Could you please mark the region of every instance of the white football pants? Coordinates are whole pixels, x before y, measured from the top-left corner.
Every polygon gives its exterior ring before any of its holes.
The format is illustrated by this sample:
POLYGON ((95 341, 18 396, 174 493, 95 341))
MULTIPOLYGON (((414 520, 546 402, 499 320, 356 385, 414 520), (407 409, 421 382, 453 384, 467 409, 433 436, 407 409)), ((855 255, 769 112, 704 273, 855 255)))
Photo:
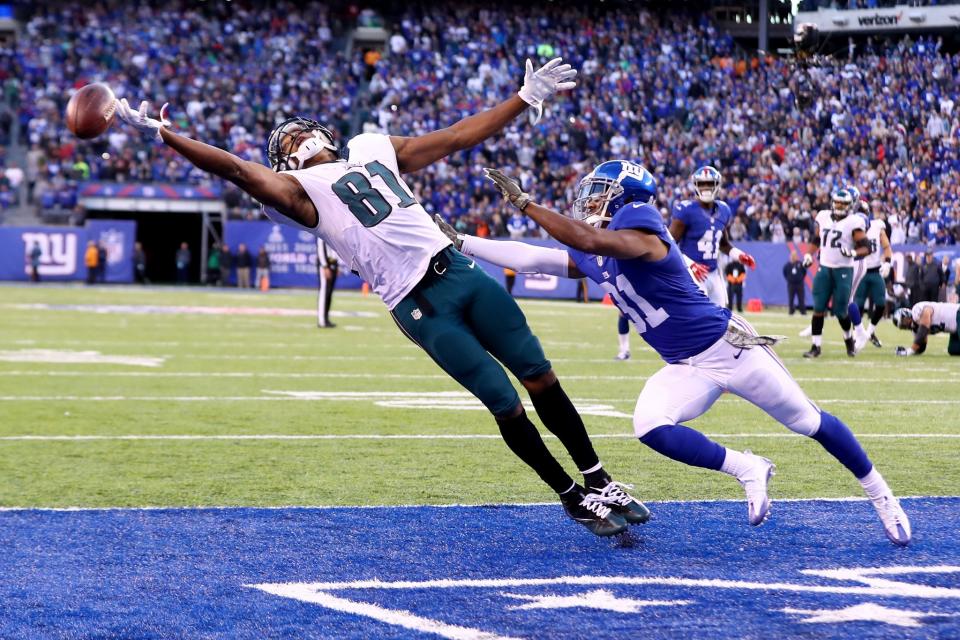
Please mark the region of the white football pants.
MULTIPOLYGON (((754 346, 750 349, 735 347, 722 338, 705 351, 680 363, 667 365, 648 379, 637 401, 633 420, 636 437, 641 437, 657 427, 687 422, 704 414, 724 391, 737 395, 758 407, 792 431, 805 436, 812 436, 818 430, 820 423, 820 411, 806 395, 770 347, 754 346)), ((758 335, 752 326, 739 316, 734 315, 730 322, 750 335, 758 335)))

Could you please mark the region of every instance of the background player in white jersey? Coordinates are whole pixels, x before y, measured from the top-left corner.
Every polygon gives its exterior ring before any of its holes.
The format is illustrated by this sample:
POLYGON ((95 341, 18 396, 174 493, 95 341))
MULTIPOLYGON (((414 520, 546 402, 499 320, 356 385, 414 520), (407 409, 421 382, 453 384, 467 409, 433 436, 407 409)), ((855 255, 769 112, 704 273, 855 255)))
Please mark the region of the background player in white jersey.
POLYGON ((832 210, 821 210, 816 217, 816 234, 812 240, 812 251, 804 256, 803 266, 810 266, 813 261, 812 253, 819 249, 820 255, 820 267, 815 275, 813 285, 814 311, 811 321, 812 345, 809 351, 802 354, 809 359, 821 356, 822 336, 825 315, 829 301, 833 298, 832 311, 841 326, 848 356, 855 356, 855 347, 851 331, 851 321, 848 314, 855 256, 865 256, 869 250, 869 243, 864 232, 866 225, 865 220, 857 215, 850 215, 853 202, 853 195, 847 189, 839 189, 831 194, 832 210))
POLYGON ((770 461, 750 453, 730 450, 683 424, 704 414, 725 391, 744 398, 793 431, 814 439, 857 478, 879 515, 887 537, 897 545, 908 545, 911 535, 909 519, 849 428, 841 420, 813 405, 770 347, 776 339, 757 335, 748 322, 707 299, 691 279, 687 265, 652 202, 655 196, 656 180, 641 166, 623 161, 603 162, 580 183, 579 196, 573 206, 573 220, 532 202, 517 184, 497 170, 485 170, 508 200, 568 248, 556 249, 463 236, 438 220, 449 237, 462 245, 463 252, 519 271, 593 280, 610 295, 617 307, 630 318, 640 335, 668 364, 648 379, 637 401, 633 419, 635 433, 641 442, 663 455, 692 466, 722 471, 736 478, 746 490, 750 525, 761 525, 771 509, 766 487, 774 468, 770 461))
POLYGON ((563 390, 519 307, 500 285, 454 248, 402 181, 399 174, 417 171, 455 152, 476 146, 533 106, 539 118, 544 100, 561 90, 574 88, 576 71, 557 58, 535 72, 528 59, 524 84, 517 95, 486 111, 467 118, 447 128, 414 138, 362 133, 348 143, 342 160, 332 133, 318 122, 294 117, 274 128, 267 145, 271 169, 169 131, 162 108, 159 120, 147 117, 147 102, 134 112, 124 100, 118 101, 117 114, 124 121, 160 140, 203 170, 229 180, 274 211, 270 216, 323 238, 351 270, 356 271, 384 301, 401 330, 451 376, 477 396, 494 416, 507 445, 557 493, 569 516, 599 536, 624 532, 628 522, 644 522, 650 513, 605 474, 578 413, 563 390), (574 481, 548 451, 498 360, 523 383, 544 425, 557 436, 584 475, 584 487, 574 481))
POLYGON ((886 308, 886 290, 885 279, 889 276, 892 266, 892 251, 886 232, 886 224, 878 218, 871 217, 867 202, 861 199, 859 190, 854 187, 847 187, 853 197, 854 215, 862 216, 866 225, 866 233, 870 253, 854 262, 854 275, 851 288, 852 296, 848 311, 854 331, 854 351, 859 352, 869 339, 878 349, 882 344, 875 334, 876 326, 882 318, 886 308), (870 323, 864 328, 862 322, 867 300, 871 303, 870 323))
POLYGON ((894 352, 899 356, 910 356, 922 354, 926 349, 928 336, 940 333, 949 333, 949 338, 947 351, 950 356, 960 356, 960 303, 919 302, 911 308, 901 308, 895 311, 891 318, 894 325, 903 330, 914 330, 913 344, 909 347, 898 346, 894 352))
POLYGON ((718 261, 721 254, 728 255, 733 260, 737 260, 755 270, 756 262, 752 256, 732 246, 725 230, 734 217, 730 208, 725 201, 717 199, 722 183, 722 174, 713 166, 705 166, 696 170, 691 177, 691 185, 696 198, 692 200, 682 200, 675 203, 672 210, 669 231, 678 244, 682 253, 695 262, 707 268, 706 278, 697 279, 698 285, 711 301, 723 307, 727 306, 727 284, 718 261))

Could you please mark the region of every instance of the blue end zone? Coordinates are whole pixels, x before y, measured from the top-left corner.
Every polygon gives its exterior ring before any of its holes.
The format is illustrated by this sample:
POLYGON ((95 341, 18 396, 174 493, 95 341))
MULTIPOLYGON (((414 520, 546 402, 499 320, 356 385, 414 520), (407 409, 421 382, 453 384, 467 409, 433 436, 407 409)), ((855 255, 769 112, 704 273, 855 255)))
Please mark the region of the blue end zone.
POLYGON ((914 544, 903 550, 889 544, 869 502, 777 502, 770 522, 754 530, 746 524, 746 506, 738 502, 652 504, 654 521, 635 529, 636 545, 626 547, 595 538, 563 517, 559 506, 504 507, 139 510, 0 512, 3 543, 0 558, 0 637, 247 638, 406 638, 410 637, 513 638, 603 637, 816 638, 960 638, 960 498, 904 500, 915 529, 914 544), (813 575, 803 570, 842 570, 813 575))

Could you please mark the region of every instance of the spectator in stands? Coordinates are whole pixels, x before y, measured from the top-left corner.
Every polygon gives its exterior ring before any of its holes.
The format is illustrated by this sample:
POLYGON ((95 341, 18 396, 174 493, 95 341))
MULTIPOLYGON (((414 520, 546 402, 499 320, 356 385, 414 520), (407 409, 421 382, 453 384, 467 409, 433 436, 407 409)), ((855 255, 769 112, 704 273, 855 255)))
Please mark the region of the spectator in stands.
POLYGON ((93 240, 89 240, 84 255, 84 263, 87 270, 86 281, 87 285, 94 284, 97 275, 97 271, 99 264, 99 253, 97 245, 93 240))
POLYGON ((797 309, 801 315, 806 315, 805 292, 805 286, 806 268, 799 259, 796 251, 791 251, 789 262, 784 265, 783 270, 783 274, 787 283, 788 297, 789 315, 793 315, 797 309))
POLYGON ((219 285, 222 287, 229 286, 232 267, 233 267, 234 257, 229 247, 226 243, 222 243, 220 250, 220 262, 219 266, 220 270, 219 285))
POLYGON ((29 265, 31 269, 31 281, 36 283, 40 281, 39 268, 43 251, 38 242, 34 242, 29 252, 28 259, 29 265))
POLYGON ((742 312, 743 288, 746 275, 746 270, 742 263, 738 260, 730 260, 724 269, 724 273, 728 282, 727 301, 727 307, 732 310, 734 302, 734 298, 736 298, 736 307, 738 312, 742 312))
POLYGON ((244 243, 239 244, 235 260, 237 279, 237 286, 240 288, 251 288, 251 269, 253 264, 252 257, 244 243))
POLYGON ((935 258, 931 250, 925 254, 924 262, 920 269, 920 287, 921 291, 919 301, 931 301, 936 302, 939 298, 940 287, 944 284, 944 274, 940 265, 935 258))
POLYGON ((136 282, 140 284, 149 284, 149 281, 146 276, 146 256, 142 244, 139 242, 135 242, 133 256, 134 277, 136 282))
POLYGON ((264 247, 261 247, 257 255, 255 283, 257 288, 265 290, 269 288, 271 262, 269 255, 264 247))
POLYGON ((187 242, 182 242, 175 256, 177 279, 177 284, 184 285, 189 282, 189 270, 192 258, 187 242))

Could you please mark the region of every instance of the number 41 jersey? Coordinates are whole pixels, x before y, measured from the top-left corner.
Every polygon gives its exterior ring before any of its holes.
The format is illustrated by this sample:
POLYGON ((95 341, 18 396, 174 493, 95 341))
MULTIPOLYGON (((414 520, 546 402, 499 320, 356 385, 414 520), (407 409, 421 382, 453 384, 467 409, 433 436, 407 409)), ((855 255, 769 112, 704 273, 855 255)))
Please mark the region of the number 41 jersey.
POLYGON ((853 267, 855 258, 844 256, 841 252, 841 247, 845 247, 852 254, 854 250, 853 232, 858 229, 862 231, 866 229, 866 222, 860 215, 850 214, 838 220, 834 219, 831 210, 821 210, 815 218, 819 229, 821 243, 820 248, 820 262, 821 266, 832 268, 853 267))
POLYGON ((720 242, 723 232, 733 218, 732 213, 726 202, 719 200, 715 201, 710 210, 705 209, 697 200, 683 200, 676 203, 672 210, 671 217, 683 222, 685 229, 683 236, 678 242, 682 253, 696 262, 704 264, 712 271, 717 268, 720 242))
POLYGON ((691 277, 678 247, 664 226, 659 210, 648 204, 633 203, 623 206, 615 215, 608 228, 613 231, 624 229, 640 229, 654 234, 669 248, 666 257, 654 263, 640 259, 619 259, 593 255, 569 248, 567 252, 582 273, 599 284, 611 297, 614 303, 633 323, 645 341, 668 363, 675 363, 703 352, 724 336, 731 316, 730 311, 715 304, 701 291, 691 277))
POLYGON ((451 243, 401 180, 395 150, 388 136, 380 134, 360 134, 347 143, 348 160, 320 164, 306 169, 286 172, 300 182, 318 212, 319 222, 316 228, 307 228, 272 210, 266 210, 271 219, 305 230, 323 239, 350 269, 358 273, 382 299, 391 311, 425 275, 431 258, 451 243))

